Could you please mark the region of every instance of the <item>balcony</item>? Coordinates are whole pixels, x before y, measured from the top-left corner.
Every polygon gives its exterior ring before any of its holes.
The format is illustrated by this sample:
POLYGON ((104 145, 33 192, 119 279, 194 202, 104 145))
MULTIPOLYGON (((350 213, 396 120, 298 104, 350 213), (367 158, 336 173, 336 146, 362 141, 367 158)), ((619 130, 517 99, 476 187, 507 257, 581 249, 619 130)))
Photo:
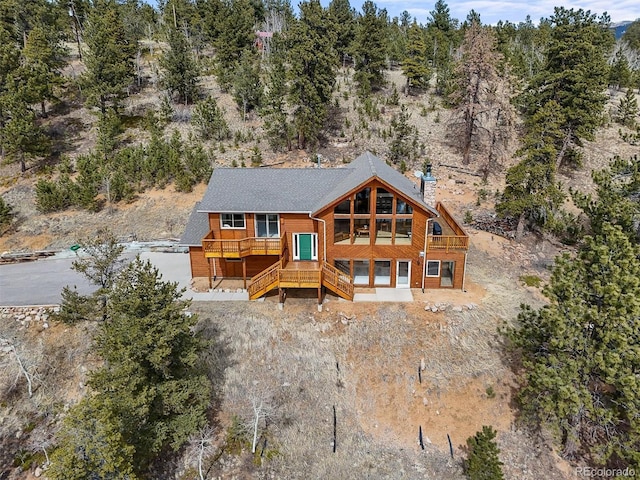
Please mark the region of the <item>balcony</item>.
POLYGON ((213 232, 209 232, 202 240, 203 251, 206 258, 230 258, 235 259, 242 258, 253 255, 273 255, 280 256, 284 252, 285 244, 285 239, 284 234, 280 238, 268 237, 251 237, 240 239, 213 239, 213 232))
POLYGON ((430 234, 427 238, 427 251, 433 250, 444 251, 464 251, 468 250, 469 244, 469 237, 449 212, 442 204, 438 202, 435 208, 441 216, 436 220, 442 228, 442 235, 436 235, 430 234))

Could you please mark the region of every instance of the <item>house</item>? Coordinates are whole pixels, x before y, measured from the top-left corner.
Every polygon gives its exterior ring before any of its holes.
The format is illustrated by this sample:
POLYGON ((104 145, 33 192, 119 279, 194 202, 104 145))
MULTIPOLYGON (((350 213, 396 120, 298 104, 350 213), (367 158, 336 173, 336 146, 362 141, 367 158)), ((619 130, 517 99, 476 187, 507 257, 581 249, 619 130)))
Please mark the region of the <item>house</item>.
POLYGON ((317 288, 319 302, 324 287, 347 299, 352 299, 354 287, 427 288, 463 288, 468 244, 468 236, 443 205, 435 202, 435 180, 428 171, 415 183, 372 154, 367 152, 341 168, 219 168, 214 171, 202 201, 196 204, 180 243, 188 247, 192 276, 209 278, 226 277, 242 278, 252 300, 258 298, 271 290, 278 289, 282 299, 287 288, 317 288))

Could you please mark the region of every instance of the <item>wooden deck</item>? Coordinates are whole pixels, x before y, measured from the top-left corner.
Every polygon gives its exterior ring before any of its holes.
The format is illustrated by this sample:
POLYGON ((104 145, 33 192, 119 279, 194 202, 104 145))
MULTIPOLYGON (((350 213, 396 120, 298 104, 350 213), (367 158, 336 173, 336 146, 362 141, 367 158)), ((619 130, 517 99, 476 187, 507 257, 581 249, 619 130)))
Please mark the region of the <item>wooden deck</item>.
POLYGON ((320 298, 320 288, 324 286, 345 299, 352 300, 354 293, 353 281, 351 277, 326 263, 298 261, 286 263, 281 259, 273 265, 251 279, 248 289, 250 299, 256 299, 276 288, 280 289, 293 288, 313 288, 318 289, 320 298))
POLYGON ((464 251, 468 250, 469 244, 469 238, 467 234, 443 205, 439 202, 435 207, 441 217, 436 220, 442 228, 442 235, 436 235, 430 234, 427 238, 427 251, 432 250, 447 251, 464 251))
POLYGON ((267 237, 252 237, 235 240, 231 240, 213 239, 213 232, 209 232, 202 240, 203 251, 206 258, 242 258, 253 255, 282 255, 285 247, 284 234, 281 238, 267 237))

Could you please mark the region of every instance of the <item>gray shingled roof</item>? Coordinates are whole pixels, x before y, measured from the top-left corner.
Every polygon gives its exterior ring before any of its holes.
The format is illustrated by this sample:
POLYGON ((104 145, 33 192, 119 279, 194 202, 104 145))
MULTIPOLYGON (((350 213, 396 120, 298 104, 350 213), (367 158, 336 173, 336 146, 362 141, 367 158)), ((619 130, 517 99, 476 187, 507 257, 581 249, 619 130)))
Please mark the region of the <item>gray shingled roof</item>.
POLYGON ((366 152, 343 168, 291 168, 281 169, 259 168, 219 168, 214 171, 203 199, 198 209, 199 212, 257 213, 263 212, 284 213, 315 213, 330 203, 373 177, 377 177, 421 206, 437 214, 434 209, 423 202, 419 189, 412 181, 369 152, 366 152))
POLYGON ((198 212, 201 202, 197 202, 194 207, 191 213, 186 227, 184 233, 181 238, 179 245, 184 246, 200 246, 202 239, 209 231, 209 225, 208 214, 203 212, 198 212))

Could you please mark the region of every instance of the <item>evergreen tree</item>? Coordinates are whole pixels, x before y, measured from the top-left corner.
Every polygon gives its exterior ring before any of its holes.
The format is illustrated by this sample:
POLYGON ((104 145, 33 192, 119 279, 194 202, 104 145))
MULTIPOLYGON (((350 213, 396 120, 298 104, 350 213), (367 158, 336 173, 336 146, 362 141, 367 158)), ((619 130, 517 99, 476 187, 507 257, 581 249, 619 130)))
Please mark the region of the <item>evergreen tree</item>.
POLYGON ((63 83, 61 69, 64 64, 64 57, 66 50, 61 44, 60 39, 48 34, 43 27, 35 26, 30 32, 22 53, 23 60, 21 67, 14 72, 13 81, 17 84, 14 88, 21 90, 27 104, 40 103, 42 116, 46 116, 45 101, 52 101, 55 97, 54 90, 63 83))
POLYGON ((602 227, 607 224, 617 225, 627 234, 632 242, 640 242, 640 159, 636 156, 629 159, 615 157, 606 169, 591 172, 596 189, 595 195, 572 192, 574 202, 589 218, 591 232, 595 235, 603 235, 602 227))
POLYGON ((220 31, 214 45, 216 49, 216 72, 220 85, 226 90, 232 86, 234 72, 240 62, 243 50, 254 48, 255 35, 254 26, 257 20, 254 5, 250 0, 235 0, 231 2, 225 3, 221 14, 220 31))
POLYGON ((204 100, 196 104, 191 121, 194 125, 199 136, 203 139, 214 139, 220 141, 228 138, 230 134, 228 126, 224 118, 224 110, 218 106, 214 97, 209 97, 204 100))
POLYGON ((85 55, 85 64, 87 69, 83 77, 84 90, 90 103, 99 106, 102 114, 106 113, 106 109, 110 106, 117 110, 120 102, 124 97, 134 78, 133 60, 137 50, 137 43, 127 36, 120 13, 118 4, 113 0, 97 0, 85 24, 84 39, 88 50, 85 55))
POLYGON ((143 471, 150 460, 166 446, 176 450, 186 442, 189 436, 205 424, 210 394, 207 377, 198 368, 199 358, 205 347, 204 340, 190 331, 197 322, 197 316, 186 316, 184 312, 189 303, 180 299, 182 293, 175 283, 163 282, 157 269, 149 263, 137 259, 126 267, 116 279, 108 304, 108 321, 101 324, 95 341, 97 353, 105 360, 106 365, 91 375, 90 385, 97 393, 97 398, 119 419, 123 421, 121 432, 126 443, 135 447, 134 464, 137 470, 143 471))
POLYGON ((407 110, 406 106, 402 105, 397 117, 394 116, 391 123, 395 133, 394 137, 391 143, 389 152, 391 163, 405 162, 410 161, 413 153, 414 153, 413 142, 417 137, 417 131, 415 127, 409 124, 410 114, 407 110))
POLYGON ((363 12, 358 21, 353 50, 355 61, 355 71, 354 78, 358 84, 359 91, 362 96, 367 96, 372 92, 380 89, 385 85, 384 72, 386 66, 387 52, 386 33, 388 20, 386 10, 379 10, 371 0, 366 0, 362 7, 363 12))
POLYGON ((0 110, 4 118, 4 125, 0 134, 0 142, 5 158, 12 162, 19 162, 23 174, 26 170, 27 160, 48 155, 50 151, 50 141, 37 122, 35 114, 26 101, 17 94, 12 92, 4 94, 0 101, 0 110))
POLYGON ((175 283, 163 282, 159 273, 150 263, 136 259, 119 272, 108 292, 107 321, 100 324, 95 341, 96 351, 104 361, 104 365, 91 374, 90 381, 94 394, 84 400, 69 413, 59 439, 59 448, 52 457, 52 478, 133 478, 145 474, 151 461, 164 449, 177 451, 190 436, 206 423, 206 412, 210 399, 210 384, 199 363, 207 344, 200 335, 192 333, 198 317, 184 314, 189 302, 181 300, 182 293, 175 283))
POLYGON ((489 172, 497 168, 495 164, 500 162, 496 143, 500 142, 504 146, 509 141, 512 128, 509 85, 504 75, 499 75, 497 68, 501 58, 496 49, 496 37, 490 29, 474 22, 466 30, 461 50, 461 56, 455 67, 456 90, 449 96, 455 109, 447 126, 448 130, 447 134, 461 151, 464 165, 479 157, 486 159, 481 168, 485 173, 485 179, 489 172))
POLYGON ((453 91, 453 67, 454 61, 453 54, 460 42, 458 31, 457 32, 458 21, 451 18, 448 5, 442 0, 438 0, 435 5, 435 9, 430 12, 431 20, 428 24, 427 29, 427 46, 432 67, 434 71, 436 79, 436 93, 447 98, 449 94, 453 91))
POLYGON ((407 79, 406 89, 408 94, 411 92, 411 86, 419 89, 428 87, 428 83, 430 78, 430 71, 427 65, 427 49, 424 37, 424 33, 415 21, 408 30, 407 52, 406 56, 402 63, 402 70, 407 79))
POLYGON ((134 474, 133 459, 134 447, 125 442, 118 428, 124 419, 116 419, 111 416, 109 410, 91 398, 85 398, 77 405, 71 409, 64 420, 62 429, 57 435, 59 447, 51 454, 51 464, 47 471, 47 476, 53 480, 83 480, 96 478, 103 479, 110 479, 135 480, 139 477, 134 474))
POLYGON ((564 135, 557 148, 557 164, 576 165, 580 163, 576 147, 581 145, 583 139, 591 140, 596 128, 601 124, 604 108, 607 98, 604 92, 607 85, 608 75, 607 59, 614 42, 612 33, 608 30, 609 18, 605 16, 600 17, 582 10, 568 10, 562 7, 556 7, 555 12, 549 21, 550 28, 548 45, 546 49, 546 60, 544 66, 533 79, 529 88, 523 98, 526 115, 530 117, 549 101, 554 100, 561 108, 566 122, 562 128, 564 135))
POLYGON ((337 56, 336 58, 340 65, 344 65, 346 61, 346 57, 350 53, 352 44, 355 38, 355 30, 356 26, 355 15, 355 11, 351 6, 348 0, 332 0, 329 4, 327 12, 329 22, 336 38, 335 49, 337 56))
POLYGON ((481 431, 477 432, 474 437, 467 438, 468 456, 465 466, 465 473, 470 480, 503 480, 504 476, 502 470, 503 463, 499 460, 499 455, 500 451, 495 440, 496 436, 496 431, 490 426, 483 426, 481 431))
POLYGON ((199 73, 198 68, 186 38, 180 31, 174 29, 170 29, 168 35, 168 40, 169 50, 164 53, 160 60, 160 66, 163 70, 162 79, 162 86, 168 91, 169 96, 178 95, 178 101, 182 102, 186 105, 194 101, 198 92, 198 79, 199 73))
POLYGON ((613 59, 609 72, 608 82, 609 86, 619 89, 629 87, 631 84, 632 75, 627 57, 621 47, 616 53, 613 59))
POLYGON ((5 201, 3 197, 0 196, 0 234, 4 230, 11 224, 15 215, 14 211, 12 206, 5 201))
POLYGON ((270 145, 275 152, 281 149, 291 150, 294 132, 288 118, 286 100, 288 93, 286 78, 286 69, 284 63, 284 55, 281 51, 281 48, 276 48, 270 58, 270 64, 268 74, 267 89, 264 99, 264 103, 260 113, 264 121, 264 125, 270 145))
POLYGON ((625 32, 621 38, 626 43, 633 49, 638 52, 640 52, 640 19, 638 19, 628 26, 625 32))
POLYGON ((246 120, 247 113, 260 106, 262 99, 262 88, 260 72, 260 62, 255 51, 249 50, 245 50, 242 54, 241 59, 234 74, 233 83, 233 96, 236 103, 242 110, 243 114, 243 120, 246 120))
POLYGON ((624 96, 620 100, 615 118, 617 122, 630 128, 634 128, 636 124, 636 119, 640 112, 637 98, 632 88, 628 88, 624 96))
POLYGON ((576 259, 565 254, 557 259, 549 285, 544 291, 550 303, 537 311, 524 305, 518 319, 518 327, 509 330, 508 335, 522 369, 522 387, 519 397, 525 416, 552 430, 563 447, 563 455, 570 459, 584 454, 592 464, 638 468, 640 464, 640 426, 637 420, 640 415, 640 387, 637 373, 640 368, 640 272, 639 247, 632 244, 620 228, 604 223, 598 236, 586 237, 576 259))
POLYGON ((522 148, 518 153, 523 159, 516 165, 508 170, 506 176, 506 186, 501 198, 495 208, 500 215, 510 215, 518 218, 516 239, 521 240, 525 227, 552 228, 555 213, 565 197, 556 180, 557 139, 563 135, 562 126, 566 123, 561 107, 554 102, 548 104, 528 120, 528 132, 524 139, 522 148))
POLYGON ((288 103, 293 112, 293 121, 297 136, 298 148, 303 149, 317 143, 325 123, 335 81, 336 57, 332 47, 335 40, 332 33, 329 29, 326 14, 318 0, 311 0, 300 3, 300 18, 289 27, 286 40, 289 67, 288 76, 289 86, 288 103))

